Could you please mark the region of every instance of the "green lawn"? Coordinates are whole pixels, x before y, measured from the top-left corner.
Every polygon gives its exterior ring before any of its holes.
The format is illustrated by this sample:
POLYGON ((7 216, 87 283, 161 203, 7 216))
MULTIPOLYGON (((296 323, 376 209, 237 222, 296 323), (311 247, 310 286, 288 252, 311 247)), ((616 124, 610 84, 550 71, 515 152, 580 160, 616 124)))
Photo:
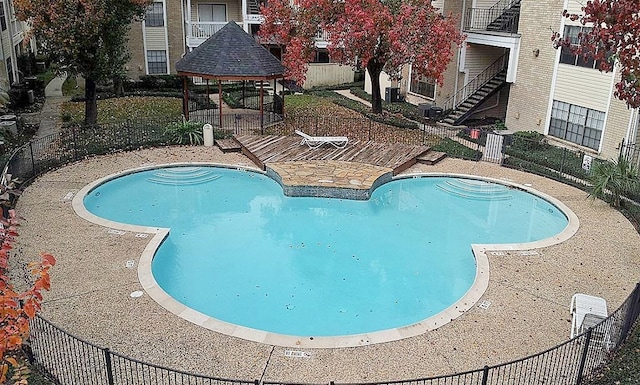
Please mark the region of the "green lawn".
MULTIPOLYGON (((110 98, 111 99, 98 100, 98 123, 113 123, 139 119, 151 119, 170 122, 178 120, 182 113, 182 103, 181 99, 168 97, 132 97, 110 98)), ((61 113, 64 121, 67 122, 79 123, 83 121, 85 104, 84 102, 65 102, 61 108, 61 113)))

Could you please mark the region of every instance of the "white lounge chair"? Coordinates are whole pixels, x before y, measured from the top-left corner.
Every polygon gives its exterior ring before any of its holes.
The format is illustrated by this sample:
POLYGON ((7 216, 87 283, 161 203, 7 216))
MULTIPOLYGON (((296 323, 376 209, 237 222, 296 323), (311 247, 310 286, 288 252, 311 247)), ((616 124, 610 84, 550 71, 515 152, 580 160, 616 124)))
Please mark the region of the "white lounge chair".
POLYGON ((300 144, 306 144, 309 148, 314 149, 318 148, 324 144, 330 144, 339 149, 346 147, 348 143, 348 138, 344 136, 312 136, 308 135, 301 131, 295 129, 295 133, 302 137, 302 140, 300 144))
POLYGON ((605 319, 608 315, 607 306, 606 301, 602 298, 578 293, 573 295, 571 301, 570 310, 572 317, 571 338, 584 332, 591 327, 595 326, 605 319))

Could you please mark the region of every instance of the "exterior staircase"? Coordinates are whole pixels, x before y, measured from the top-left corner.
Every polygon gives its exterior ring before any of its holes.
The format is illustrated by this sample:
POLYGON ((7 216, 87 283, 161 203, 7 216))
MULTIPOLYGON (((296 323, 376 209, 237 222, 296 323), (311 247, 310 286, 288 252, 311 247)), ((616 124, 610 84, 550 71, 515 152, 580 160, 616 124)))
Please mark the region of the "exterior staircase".
POLYGON ((517 32, 519 18, 520 12, 520 6, 521 0, 515 0, 509 7, 505 8, 501 14, 487 26, 486 31, 502 32, 517 32))
POLYGON ((504 54, 482 72, 479 74, 440 106, 443 110, 443 114, 440 119, 441 122, 450 125, 459 125, 465 121, 481 104, 507 84, 506 80, 507 66, 507 55, 504 54))
POLYGON ((251 15, 256 15, 260 14, 260 5, 258 1, 259 0, 248 0, 247 3, 248 12, 247 13, 251 15))

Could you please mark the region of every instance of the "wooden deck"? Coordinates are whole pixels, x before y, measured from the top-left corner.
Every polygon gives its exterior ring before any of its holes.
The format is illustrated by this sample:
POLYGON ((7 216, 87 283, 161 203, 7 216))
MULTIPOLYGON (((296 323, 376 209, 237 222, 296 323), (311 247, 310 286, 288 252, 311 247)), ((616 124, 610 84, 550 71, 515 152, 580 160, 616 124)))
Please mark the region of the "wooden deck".
POLYGON ((316 149, 311 149, 307 146, 300 143, 300 139, 296 136, 269 136, 239 135, 234 137, 241 145, 243 154, 250 158, 258 167, 265 169, 265 164, 293 161, 310 161, 327 160, 353 162, 373 165, 392 169, 394 174, 398 174, 416 163, 417 158, 429 152, 430 148, 426 146, 419 146, 403 144, 386 144, 367 141, 352 141, 344 149, 338 149, 328 144, 316 149))

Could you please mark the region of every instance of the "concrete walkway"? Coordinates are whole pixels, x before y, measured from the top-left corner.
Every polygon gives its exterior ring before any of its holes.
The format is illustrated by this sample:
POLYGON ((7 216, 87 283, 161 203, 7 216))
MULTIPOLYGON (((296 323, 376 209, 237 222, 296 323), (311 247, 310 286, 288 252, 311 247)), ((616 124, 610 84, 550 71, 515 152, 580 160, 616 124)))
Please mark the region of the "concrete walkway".
POLYGON ((333 91, 343 96, 348 98, 359 102, 369 107, 371 107, 371 103, 368 101, 360 98, 351 93, 350 90, 346 89, 348 90, 335 90, 333 91))
POLYGON ((60 112, 61 104, 68 99, 62 95, 62 85, 66 78, 66 73, 52 79, 45 88, 45 96, 46 98, 41 111, 39 128, 34 137, 34 139, 38 139, 57 133, 61 126, 61 114, 60 112))

